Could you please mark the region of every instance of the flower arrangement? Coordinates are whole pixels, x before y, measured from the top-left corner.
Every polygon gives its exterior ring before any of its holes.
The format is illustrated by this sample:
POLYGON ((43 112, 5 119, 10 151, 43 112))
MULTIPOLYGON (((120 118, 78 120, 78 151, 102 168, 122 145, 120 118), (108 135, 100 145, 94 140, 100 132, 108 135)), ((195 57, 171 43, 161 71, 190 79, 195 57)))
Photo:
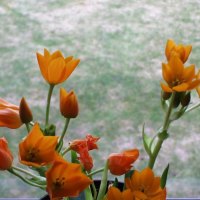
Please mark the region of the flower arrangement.
POLYGON ((4 137, 0 138, 0 170, 7 170, 12 174, 31 186, 37 187, 46 191, 51 199, 60 199, 64 198, 69 200, 76 197, 88 200, 165 200, 167 193, 166 186, 169 164, 165 168, 160 176, 156 176, 153 171, 154 165, 163 143, 169 136, 168 129, 172 122, 179 119, 186 113, 200 106, 200 104, 191 105, 191 90, 196 89, 200 96, 200 71, 195 74, 195 65, 184 66, 192 50, 192 45, 175 44, 173 40, 168 40, 166 45, 165 54, 168 62, 162 64, 162 75, 165 83, 161 82, 161 103, 165 116, 163 124, 157 133, 153 137, 149 137, 145 132, 144 125, 142 132, 142 140, 144 147, 149 159, 147 167, 138 171, 133 167, 133 163, 139 158, 139 150, 135 148, 131 149, 126 149, 122 152, 118 153, 111 153, 105 162, 104 167, 99 169, 93 169, 93 159, 90 153, 91 150, 98 149, 97 141, 101 138, 88 134, 84 139, 77 139, 65 144, 64 140, 70 119, 76 118, 79 112, 78 100, 74 91, 67 91, 63 88, 60 88, 60 113, 65 119, 65 124, 62 133, 57 133, 55 125, 49 122, 50 105, 53 89, 68 79, 79 63, 81 61, 70 56, 65 58, 59 50, 51 54, 47 49, 44 49, 44 55, 37 53, 37 59, 42 76, 49 85, 46 108, 46 119, 43 125, 33 120, 32 112, 25 98, 22 98, 18 106, 12 104, 0 98, 0 126, 12 129, 16 129, 24 125, 27 131, 27 136, 20 141, 19 146, 19 162, 28 168, 14 166, 13 161, 13 156, 8 146, 9 141, 4 137), (118 182, 117 178, 107 187, 109 173, 116 176, 124 175, 124 188, 118 188, 118 182), (93 177, 100 172, 102 177, 100 187, 96 188, 93 177), (68 154, 72 161, 68 161, 65 154, 68 154))

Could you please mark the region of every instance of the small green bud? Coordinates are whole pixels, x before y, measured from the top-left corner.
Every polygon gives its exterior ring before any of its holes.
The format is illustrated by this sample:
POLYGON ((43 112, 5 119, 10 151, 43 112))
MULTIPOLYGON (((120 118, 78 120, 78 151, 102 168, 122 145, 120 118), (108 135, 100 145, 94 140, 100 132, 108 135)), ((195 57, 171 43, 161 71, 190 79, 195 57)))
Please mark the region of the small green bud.
POLYGON ((188 106, 190 102, 191 98, 191 95, 189 91, 188 93, 184 95, 181 99, 181 105, 184 107, 188 106))
POLYGON ((171 97, 172 93, 166 92, 163 91, 162 94, 162 98, 165 100, 167 100, 171 97))

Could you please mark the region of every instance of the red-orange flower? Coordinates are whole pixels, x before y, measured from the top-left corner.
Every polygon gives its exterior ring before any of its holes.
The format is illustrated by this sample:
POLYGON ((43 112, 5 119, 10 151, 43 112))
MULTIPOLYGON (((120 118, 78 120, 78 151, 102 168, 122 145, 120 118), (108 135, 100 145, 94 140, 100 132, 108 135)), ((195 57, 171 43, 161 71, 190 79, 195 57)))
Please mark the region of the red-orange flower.
POLYGON ((63 88, 61 88, 60 91, 60 111, 62 115, 66 118, 76 118, 78 114, 79 110, 77 97, 76 96, 74 92, 72 91, 69 92, 69 93, 63 88))
POLYGON ((126 173, 130 170, 132 166, 131 164, 136 161, 136 160, 139 156, 139 151, 137 149, 133 149, 131 150, 124 151, 121 153, 113 153, 109 156, 108 161, 108 167, 110 171, 113 175, 122 175, 126 173))
POLYGON ((193 89, 197 87, 200 83, 200 79, 197 79, 197 77, 195 73, 195 66, 193 65, 187 66, 189 67, 184 67, 183 63, 182 62, 179 58, 178 56, 172 56, 170 59, 168 64, 163 63, 162 65, 162 69, 163 79, 166 81, 167 85, 163 83, 161 83, 161 85, 162 89, 166 92, 174 92, 172 91, 181 92, 188 91, 193 89))
POLYGON ((168 62, 173 55, 174 57, 174 55, 179 57, 184 64, 187 60, 192 49, 192 46, 191 45, 187 45, 187 46, 181 44, 177 45, 175 44, 173 40, 168 40, 166 46, 165 52, 168 62))
POLYGON ((89 186, 92 182, 86 175, 82 173, 80 164, 70 163, 61 158, 57 155, 52 167, 46 172, 47 184, 47 190, 51 199, 55 198, 70 197, 75 197, 79 195, 81 191, 82 191, 89 186))
POLYGON ((37 167, 51 163, 54 159, 55 152, 55 148, 57 144, 58 137, 56 136, 44 136, 40 129, 39 125, 35 124, 32 129, 28 135, 19 145, 19 152, 20 162, 24 164, 29 166, 33 166, 37 167))
POLYGON ((147 168, 140 172, 139 173, 136 169, 131 177, 132 178, 128 178, 125 180, 126 186, 126 188, 131 190, 133 193, 136 199, 156 200, 165 200, 166 198, 166 188, 162 189, 160 186, 160 177, 155 177, 153 171, 149 168, 147 168))
POLYGON ((131 190, 129 189, 122 191, 122 192, 117 188, 113 186, 112 186, 110 187, 109 187, 106 197, 105 196, 104 200, 135 200, 134 196, 131 190))
POLYGON ((81 61, 78 59, 73 59, 73 56, 72 56, 65 58, 63 56, 61 52, 59 51, 55 51, 54 53, 50 54, 50 52, 46 49, 44 49, 44 55, 37 53, 37 58, 40 69, 41 72, 45 80, 49 83, 54 85, 57 84, 64 82, 71 74, 79 63, 81 61))
POLYGON ((95 137, 89 134, 88 134, 85 139, 77 139, 71 142, 70 145, 70 149, 74 150, 75 151, 80 155, 79 159, 83 165, 85 169, 85 170, 90 171, 92 169, 93 165, 93 160, 89 153, 89 150, 98 149, 98 147, 96 143, 99 139, 99 137, 95 137))
POLYGON ((0 98, 0 126, 3 127, 7 127, 12 129, 16 129, 20 127, 22 124, 22 123, 19 116, 19 107, 4 100, 0 98))
POLYGON ((7 140, 3 137, 1 138, 0 139, 0 170, 6 170, 10 168, 11 168, 13 160, 13 157, 10 150, 9 151, 7 140))

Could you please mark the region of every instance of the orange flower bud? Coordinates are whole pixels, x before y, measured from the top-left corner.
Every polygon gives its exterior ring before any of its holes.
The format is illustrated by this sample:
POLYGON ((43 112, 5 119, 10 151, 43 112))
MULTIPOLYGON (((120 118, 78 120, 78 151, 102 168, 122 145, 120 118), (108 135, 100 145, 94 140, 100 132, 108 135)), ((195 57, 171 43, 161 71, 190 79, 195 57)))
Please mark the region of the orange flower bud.
POLYGON ((0 139, 0 170, 6 170, 10 168, 11 168, 13 159, 13 157, 8 147, 8 145, 7 140, 3 137, 1 138, 0 139))
POLYGON ((133 150, 128 150, 121 153, 114 153, 109 156, 108 161, 108 167, 110 171, 113 175, 122 175, 126 173, 130 170, 132 166, 131 164, 134 162, 135 162, 139 155, 139 151, 136 149, 131 149, 133 150))
POLYGON ((22 123, 19 116, 19 107, 8 102, 0 98, 0 127, 5 127, 13 129, 15 129, 19 128, 22 124, 22 123))
POLYGON ((68 94, 67 91, 63 88, 61 88, 60 91, 60 111, 62 115, 66 118, 76 118, 78 114, 79 111, 77 98, 74 92, 72 91, 71 90, 68 94))
POLYGON ((54 85, 57 84, 64 82, 71 74, 79 63, 81 61, 78 59, 73 59, 73 56, 70 56, 66 58, 65 59, 60 51, 58 51, 58 50, 51 54, 49 52, 47 49, 44 49, 44 55, 37 53, 37 58, 41 73, 46 81, 50 84, 54 85))
POLYGON ((33 119, 32 113, 24 97, 21 99, 19 110, 19 113, 21 121, 26 124, 27 123, 31 122, 33 119))

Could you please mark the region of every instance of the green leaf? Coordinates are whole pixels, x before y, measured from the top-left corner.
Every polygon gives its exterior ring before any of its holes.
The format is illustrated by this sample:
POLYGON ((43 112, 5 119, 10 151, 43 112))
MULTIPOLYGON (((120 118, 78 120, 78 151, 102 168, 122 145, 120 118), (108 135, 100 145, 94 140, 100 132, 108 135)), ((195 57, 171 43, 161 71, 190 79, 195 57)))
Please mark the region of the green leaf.
POLYGON ((149 156, 151 156, 152 152, 151 151, 150 146, 152 139, 149 137, 144 133, 144 126, 143 124, 142 134, 143 144, 146 151, 149 156))
POLYGON ((167 181, 168 172, 169 168, 169 163, 163 172, 162 176, 161 177, 161 187, 162 189, 166 187, 165 186, 167 181))
POLYGON ((75 151, 71 150, 71 162, 74 163, 79 163, 78 160, 78 159, 77 155, 75 151))

